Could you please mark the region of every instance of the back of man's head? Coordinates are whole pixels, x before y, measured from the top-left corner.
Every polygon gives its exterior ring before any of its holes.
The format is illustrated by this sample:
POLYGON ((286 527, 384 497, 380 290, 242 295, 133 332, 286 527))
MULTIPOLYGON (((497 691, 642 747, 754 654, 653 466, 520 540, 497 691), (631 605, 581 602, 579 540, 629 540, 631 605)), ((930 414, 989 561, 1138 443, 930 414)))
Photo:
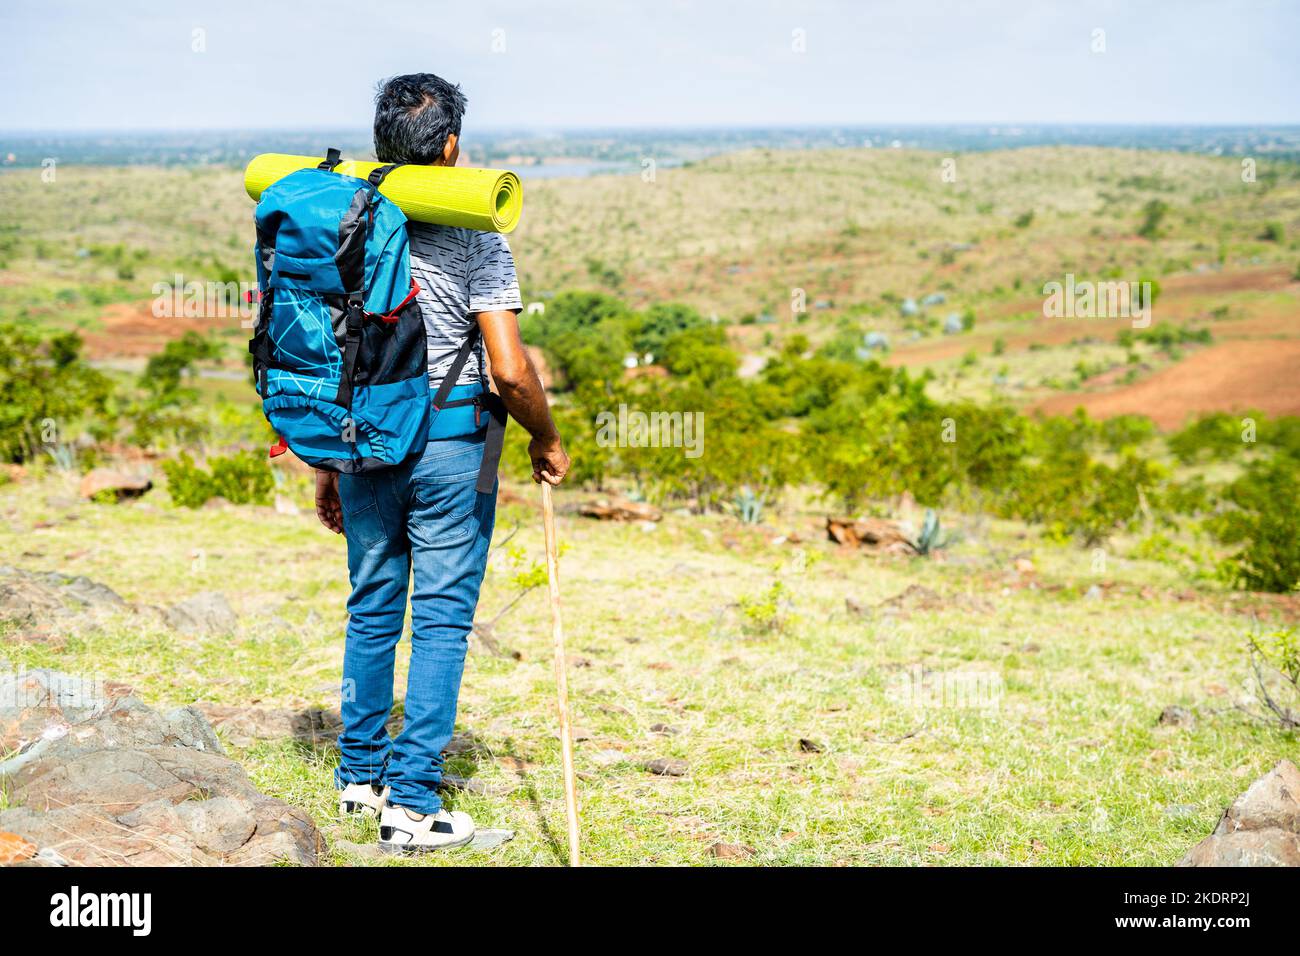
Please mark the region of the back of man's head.
POLYGON ((419 73, 395 76, 383 82, 377 92, 374 125, 374 145, 377 160, 386 163, 436 164, 441 158, 449 136, 459 137, 466 99, 457 86, 433 74, 419 73))

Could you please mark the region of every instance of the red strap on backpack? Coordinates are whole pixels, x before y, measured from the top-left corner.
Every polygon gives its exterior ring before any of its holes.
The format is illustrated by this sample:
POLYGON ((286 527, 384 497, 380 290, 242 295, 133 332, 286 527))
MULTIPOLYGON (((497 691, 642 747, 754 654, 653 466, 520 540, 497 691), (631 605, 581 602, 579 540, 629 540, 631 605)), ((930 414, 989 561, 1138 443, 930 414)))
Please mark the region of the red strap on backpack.
POLYGON ((399 317, 399 313, 410 303, 415 300, 418 294, 421 290, 417 282, 413 278, 411 291, 406 298, 389 312, 381 314, 371 313, 367 313, 368 317, 388 323, 396 323, 399 317))

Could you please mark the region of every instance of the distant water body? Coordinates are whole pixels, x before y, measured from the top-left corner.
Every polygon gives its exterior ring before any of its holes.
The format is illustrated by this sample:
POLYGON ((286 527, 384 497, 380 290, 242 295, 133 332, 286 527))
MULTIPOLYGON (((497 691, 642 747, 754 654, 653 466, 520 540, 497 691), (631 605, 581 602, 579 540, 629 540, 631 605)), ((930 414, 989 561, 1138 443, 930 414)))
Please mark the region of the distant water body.
POLYGON ((617 165, 590 163, 543 163, 534 165, 528 165, 513 167, 521 179, 579 178, 596 175, 617 174, 629 174, 638 171, 639 167, 628 165, 617 165))
MULTIPOLYGON (((463 141, 474 165, 514 168, 525 178, 535 179, 638 172, 648 158, 661 168, 741 149, 879 148, 963 152, 1046 146, 1092 146, 1300 160, 1300 126, 1186 126, 1001 124, 948 126, 855 126, 804 128, 622 129, 550 131, 467 130, 463 141)), ((329 145, 341 148, 346 156, 371 157, 371 140, 366 129, 282 131, 263 130, 22 132, 0 130, 0 166, 39 167, 50 163, 108 165, 217 165, 241 168, 253 155, 269 151, 321 156, 329 145)))

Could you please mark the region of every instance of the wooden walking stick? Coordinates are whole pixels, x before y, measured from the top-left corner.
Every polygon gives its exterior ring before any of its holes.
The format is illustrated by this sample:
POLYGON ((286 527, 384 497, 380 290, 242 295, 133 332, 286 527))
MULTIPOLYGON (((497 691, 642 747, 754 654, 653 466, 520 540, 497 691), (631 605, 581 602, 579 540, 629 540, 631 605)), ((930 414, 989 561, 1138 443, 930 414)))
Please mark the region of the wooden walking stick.
POLYGON ((544 479, 541 483, 545 540, 552 623, 554 662, 562 755, 563 778, 565 794, 570 867, 580 866, 577 798, 567 692, 567 667, 561 618, 558 573, 558 553, 551 485, 544 479))

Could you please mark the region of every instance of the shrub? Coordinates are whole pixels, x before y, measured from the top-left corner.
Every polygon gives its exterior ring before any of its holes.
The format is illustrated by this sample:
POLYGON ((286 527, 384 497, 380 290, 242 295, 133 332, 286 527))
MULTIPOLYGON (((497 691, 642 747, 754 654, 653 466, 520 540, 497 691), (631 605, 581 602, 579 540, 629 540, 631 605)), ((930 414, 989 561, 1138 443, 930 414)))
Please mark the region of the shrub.
POLYGON ((569 291, 557 295, 549 304, 544 316, 524 316, 521 321, 521 332, 526 343, 545 346, 555 338, 570 332, 590 331, 608 321, 625 322, 631 320, 631 314, 619 299, 604 293, 588 291, 569 291))
POLYGON ((1247 644, 1255 685, 1255 698, 1263 707, 1263 712, 1242 708, 1249 714, 1257 719, 1271 720, 1286 732, 1300 728, 1300 637, 1294 627, 1276 629, 1266 635, 1254 633, 1248 635, 1247 644))
POLYGON ((1189 464, 1201 458, 1222 459, 1240 453, 1246 446, 1243 437, 1243 416, 1222 412, 1204 414, 1179 431, 1169 436, 1167 442, 1170 450, 1183 464, 1189 464))
POLYGON ((1021 462, 1028 452, 1027 437, 1031 423, 1010 406, 1002 405, 983 406, 967 403, 948 408, 941 414, 952 419, 955 430, 954 446, 961 475, 977 488, 992 489, 999 487, 1021 462))
POLYGON ((1154 239, 1158 237, 1161 225, 1169 211, 1169 205, 1160 199, 1152 199, 1142 207, 1143 220, 1136 233, 1143 238, 1154 239))
POLYGON ((734 376, 739 364, 738 356, 727 344, 725 332, 719 327, 707 325, 679 332, 666 339, 663 345, 662 364, 675 375, 693 379, 706 386, 734 376))
POLYGON ((772 417, 804 417, 816 410, 826 408, 834 402, 839 394, 852 385, 861 395, 874 397, 885 394, 895 380, 895 372, 874 361, 862 362, 845 360, 818 355, 803 360, 797 352, 787 351, 764 367, 760 381, 772 387, 779 400, 772 417))
MULTIPOLYGON (((595 418, 600 412, 617 409, 617 399, 612 399, 601 389, 587 385, 552 405, 552 414, 571 460, 571 468, 567 478, 570 483, 600 486, 613 471, 618 448, 604 447, 597 443, 595 418)), ((519 480, 527 480, 531 475, 531 463, 526 451, 531 438, 526 430, 513 423, 506 431, 506 445, 502 458, 502 466, 506 473, 519 480)))
POLYGON ((1170 482, 1165 489, 1162 499, 1162 504, 1166 511, 1175 514, 1194 515, 1206 513, 1211 509, 1214 500, 1211 491, 1202 475, 1198 474, 1183 482, 1170 482))
POLYGON ((691 307, 674 303, 654 304, 641 316, 633 335, 633 347, 638 354, 650 353, 659 358, 668 339, 681 332, 708 326, 707 320, 691 307))
POLYGON ((755 399, 753 384, 731 377, 709 385, 694 379, 682 382, 660 381, 637 396, 643 407, 689 416, 702 411, 705 425, 703 433, 694 437, 700 441, 698 457, 688 457, 683 447, 642 448, 619 453, 619 461, 623 468, 656 497, 693 498, 697 511, 718 510, 731 503, 745 486, 771 504, 783 489, 804 479, 804 469, 799 454, 799 436, 768 421, 755 399))
POLYGON ((623 360, 631 348, 624 328, 620 323, 602 329, 599 334, 570 331, 561 333, 550 339, 546 349, 550 362, 561 375, 568 388, 575 389, 587 385, 603 386, 621 379, 623 372, 623 360))
MULTIPOLYGON (((1131 347, 1134 342, 1141 342, 1161 349, 1168 350, 1182 344, 1209 344, 1214 339, 1211 330, 1207 327, 1193 329, 1186 325, 1177 326, 1167 321, 1161 321, 1151 328, 1135 331, 1126 329, 1117 334, 1116 342, 1125 347, 1131 347)), ((1157 292, 1153 285, 1152 298, 1154 302, 1157 292)), ((1141 308, 1143 303, 1139 302, 1135 306, 1141 308)))
POLYGON ((82 339, 74 332, 61 333, 46 337, 15 325, 0 325, 0 457, 9 462, 27 461, 37 455, 42 445, 67 440, 76 425, 89 424, 95 429, 102 428, 111 409, 113 386, 108 378, 82 360, 82 339))
POLYGON ((1145 416, 1132 414, 1123 414, 1101 421, 1099 432, 1102 443, 1113 452, 1118 453, 1126 449, 1138 447, 1156 435, 1156 428, 1153 422, 1145 416))
POLYGON ((738 602, 743 618, 743 626, 746 631, 756 634, 768 634, 784 632, 795 620, 791 610, 792 604, 789 591, 782 582, 776 580, 767 591, 757 596, 742 596, 738 602))
POLYGON ((197 390, 187 383, 193 376, 196 362, 218 358, 221 348, 216 340, 188 331, 182 338, 168 342, 160 352, 150 357, 138 381, 139 394, 129 403, 123 414, 131 426, 131 442, 141 447, 151 447, 168 438, 178 444, 193 444, 202 440, 207 427, 206 422, 194 413, 199 407, 197 390))
POLYGON ((857 511, 870 499, 889 497, 909 490, 919 502, 935 504, 959 472, 956 444, 944 441, 942 417, 936 408, 921 396, 905 393, 880 397, 851 388, 840 395, 832 405, 811 415, 802 436, 806 461, 827 495, 838 500, 846 510, 857 511))
POLYGON ((194 398, 192 390, 183 389, 183 381, 194 374, 194 365, 199 361, 216 359, 219 354, 219 347, 215 340, 191 331, 186 333, 179 339, 168 341, 161 352, 150 357, 138 383, 144 392, 162 401, 188 400, 194 398))
POLYGON ((1078 536, 1086 547, 1096 545, 1133 520, 1139 510, 1142 493, 1150 496, 1165 476, 1156 464, 1127 453, 1116 468, 1094 461, 1082 450, 1063 450, 1058 453, 1016 470, 1008 482, 1008 490, 999 508, 1003 515, 1048 525, 1060 537, 1078 536))
POLYGON ((1265 463, 1255 463, 1225 490, 1225 500, 1234 507, 1210 520, 1209 527, 1222 542, 1241 545, 1241 549, 1224 562, 1223 573, 1235 586, 1271 592, 1290 592, 1300 587, 1300 483, 1294 460, 1282 456, 1265 463))
POLYGON ((274 488, 274 477, 263 454, 256 451, 242 451, 226 457, 208 458, 209 471, 197 465, 186 451, 177 458, 163 462, 161 466, 168 480, 168 489, 174 503, 182 507, 199 508, 213 497, 222 497, 234 504, 266 504, 270 502, 274 488))

